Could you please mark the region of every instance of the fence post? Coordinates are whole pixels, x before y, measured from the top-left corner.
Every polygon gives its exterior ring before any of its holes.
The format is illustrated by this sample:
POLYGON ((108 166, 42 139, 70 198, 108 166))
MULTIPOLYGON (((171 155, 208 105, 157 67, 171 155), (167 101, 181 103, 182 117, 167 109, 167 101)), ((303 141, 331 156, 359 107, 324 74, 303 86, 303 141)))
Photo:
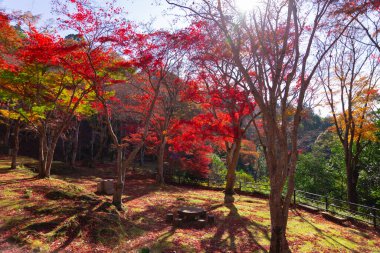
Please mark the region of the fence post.
POLYGON ((294 189, 293 196, 294 208, 296 208, 296 189, 294 189))
POLYGON ((329 205, 328 201, 328 197, 326 196, 325 196, 325 210, 328 211, 328 203, 329 205))
POLYGON ((209 188, 210 186, 210 178, 207 178, 208 184, 207 184, 209 188))
POLYGON ((372 211, 373 215, 373 224, 375 229, 377 226, 377 222, 376 224, 377 221, 376 220, 377 216, 376 209, 373 209, 373 213, 372 211))

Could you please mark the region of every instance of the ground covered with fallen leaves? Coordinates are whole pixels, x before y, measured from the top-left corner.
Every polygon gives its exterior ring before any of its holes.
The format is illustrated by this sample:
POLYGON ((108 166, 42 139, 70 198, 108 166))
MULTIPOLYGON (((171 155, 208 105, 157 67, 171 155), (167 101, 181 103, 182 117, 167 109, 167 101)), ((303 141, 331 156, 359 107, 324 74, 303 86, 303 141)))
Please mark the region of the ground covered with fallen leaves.
MULTIPOLYGON (((223 192, 174 186, 157 186, 152 179, 129 176, 126 182, 125 195, 123 199, 125 211, 118 211, 109 204, 111 196, 95 195, 97 181, 103 178, 109 178, 112 174, 112 166, 101 166, 97 169, 83 168, 68 170, 59 164, 55 164, 55 175, 49 179, 38 179, 32 170, 34 160, 20 157, 21 165, 15 170, 10 170, 9 159, 3 156, 0 160, 0 252, 149 252, 184 252, 265 252, 269 251, 270 223, 268 203, 267 199, 237 195, 234 204, 223 205, 223 192), (193 228, 177 228, 165 222, 166 214, 184 205, 191 205, 203 207, 216 217, 216 224, 201 229, 193 228)), ((359 228, 353 225, 342 226, 326 220, 320 215, 292 209, 289 216, 287 235, 292 252, 380 252, 380 234, 369 228, 359 228)))

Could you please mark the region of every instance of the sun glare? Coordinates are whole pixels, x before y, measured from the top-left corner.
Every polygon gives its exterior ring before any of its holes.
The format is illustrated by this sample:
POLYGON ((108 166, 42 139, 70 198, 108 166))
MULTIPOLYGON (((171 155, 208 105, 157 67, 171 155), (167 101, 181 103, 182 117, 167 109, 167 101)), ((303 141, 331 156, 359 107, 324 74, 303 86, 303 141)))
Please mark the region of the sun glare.
POLYGON ((244 12, 249 11, 258 6, 259 2, 259 0, 235 0, 236 2, 236 6, 239 11, 244 12))

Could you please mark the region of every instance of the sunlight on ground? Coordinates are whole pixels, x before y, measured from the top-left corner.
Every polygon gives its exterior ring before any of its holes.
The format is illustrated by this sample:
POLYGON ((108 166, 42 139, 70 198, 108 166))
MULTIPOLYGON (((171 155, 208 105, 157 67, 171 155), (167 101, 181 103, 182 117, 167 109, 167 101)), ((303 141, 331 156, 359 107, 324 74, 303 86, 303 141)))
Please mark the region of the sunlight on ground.
MULTIPOLYGON (((25 168, 10 171, 6 166, 9 161, 0 160, 0 174, 0 251, 24 252, 32 250, 39 251, 59 251, 88 252, 94 249, 104 252, 119 251, 132 252, 147 248, 154 252, 175 250, 181 252, 222 252, 228 250, 234 252, 265 252, 269 251, 270 219, 267 200, 245 196, 236 196, 236 203, 229 205, 223 205, 223 192, 171 186, 159 186, 149 179, 127 181, 124 199, 125 212, 118 212, 109 202, 112 196, 98 196, 94 194, 96 183, 92 170, 84 168, 80 169, 70 179, 65 175, 57 175, 50 179, 37 179, 31 171, 25 168), (177 228, 165 222, 165 217, 168 212, 173 212, 182 205, 195 205, 203 207, 216 217, 216 225, 202 229, 188 228, 177 228)), ((360 230, 355 227, 344 227, 325 220, 319 215, 312 214, 299 210, 290 210, 287 236, 293 252, 375 252, 380 246, 380 237, 371 230, 360 230)))

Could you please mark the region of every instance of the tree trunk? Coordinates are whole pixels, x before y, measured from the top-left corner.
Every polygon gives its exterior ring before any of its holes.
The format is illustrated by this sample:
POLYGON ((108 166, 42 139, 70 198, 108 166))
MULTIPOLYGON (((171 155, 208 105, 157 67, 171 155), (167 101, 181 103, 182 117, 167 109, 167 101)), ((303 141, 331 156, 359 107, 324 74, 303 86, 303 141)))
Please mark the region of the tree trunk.
MULTIPOLYGON (((129 168, 138 153, 143 146, 149 130, 151 118, 152 118, 156 101, 159 95, 159 91, 160 87, 159 85, 156 91, 155 90, 155 95, 149 108, 145 126, 142 138, 142 141, 133 149, 131 153, 129 153, 128 157, 124 163, 122 164, 122 168, 120 172, 118 172, 118 178, 120 173, 121 175, 124 183, 125 177, 126 169, 129 168)), ((123 188, 118 188, 119 192, 113 196, 113 203, 118 203, 122 204, 122 199, 121 199, 123 192, 123 188)), ((113 138, 117 143, 117 138, 115 134, 113 132, 111 123, 109 119, 109 117, 107 121, 108 124, 108 128, 111 133, 113 133, 113 138)), ((106 113, 108 113, 107 109, 106 108, 106 113)))
POLYGON ((55 148, 56 145, 55 144, 51 144, 53 145, 48 149, 47 156, 46 164, 45 169, 45 177, 48 178, 50 177, 51 173, 51 169, 54 156, 55 148))
POLYGON ((113 198, 112 203, 114 206, 120 210, 122 209, 122 197, 124 188, 125 172, 123 172, 122 160, 123 154, 123 149, 120 145, 117 148, 117 162, 116 160, 117 177, 115 183, 113 198))
MULTIPOLYGON (((271 192, 269 198, 270 211, 271 219, 271 228, 270 251, 272 253, 281 253, 290 252, 288 242, 286 237, 286 233, 287 221, 288 217, 289 203, 287 203, 287 197, 283 198, 281 193, 282 193, 283 186, 280 182, 276 181, 271 181, 271 192)), ((289 190, 287 192, 289 195, 289 190)))
POLYGON ((78 121, 76 127, 75 131, 72 145, 72 149, 70 161, 70 167, 73 168, 75 167, 75 164, 77 155, 78 147, 79 137, 80 123, 82 122, 78 121))
POLYGON ((54 156, 56 146, 60 136, 63 130, 63 128, 54 136, 52 137, 51 141, 48 141, 47 135, 45 129, 42 127, 40 130, 40 136, 39 161, 40 165, 39 170, 39 177, 42 178, 49 178, 51 174, 51 168, 54 156))
POLYGON ((157 176, 156 180, 158 184, 164 184, 164 156, 166 145, 166 137, 164 136, 163 135, 162 140, 159 148, 158 159, 157 176))
POLYGON ((14 140, 12 152, 12 158, 11 169, 16 169, 17 167, 17 159, 19 148, 19 139, 20 123, 20 119, 19 119, 15 122, 14 135, 14 140))
POLYGON ((51 174, 51 169, 53 161, 55 150, 56 145, 57 141, 54 142, 56 143, 52 143, 45 151, 45 156, 42 162, 39 175, 40 178, 49 178, 51 174))
MULTIPOLYGON (((286 132, 286 128, 278 129, 273 121, 266 120, 266 127, 267 145, 264 152, 270 179, 270 192, 269 201, 271 220, 271 228, 270 253, 279 253, 290 252, 289 246, 286 236, 286 232, 289 208, 292 197, 295 182, 294 178, 297 158, 297 128, 294 128, 291 136, 291 150, 288 149, 288 140, 286 132)), ((297 126, 299 121, 295 121, 295 125, 297 126)))
POLYGON ((47 148, 46 139, 46 133, 44 127, 41 127, 40 131, 39 132, 39 175, 37 175, 41 178, 43 178, 45 177, 46 159, 47 148))
POLYGON ((3 154, 9 154, 9 142, 11 131, 10 121, 8 119, 6 123, 5 122, 5 126, 6 128, 5 133, 2 140, 1 141, 1 146, 2 150, 1 151, 5 153, 3 154))
POLYGON ((144 165, 145 161, 144 163, 145 151, 145 146, 143 146, 140 150, 140 166, 144 166, 144 165))
POLYGON ((99 145, 97 151, 97 152, 94 159, 95 161, 99 161, 103 163, 104 162, 104 158, 103 153, 104 147, 107 141, 106 129, 104 128, 103 124, 100 124, 99 130, 100 128, 99 135, 99 145))
POLYGON ((106 125, 114 146, 115 146, 117 152, 116 161, 116 180, 114 183, 114 192, 113 196, 112 203, 117 209, 121 210, 123 209, 122 202, 122 197, 124 188, 125 174, 126 169, 124 168, 123 163, 123 147, 119 142, 117 135, 116 135, 113 127, 112 124, 107 106, 107 104, 103 101, 104 108, 104 112, 106 116, 106 125))
POLYGON ((271 253, 281 253, 290 252, 290 251, 286 236, 286 222, 287 218, 283 214, 282 216, 283 210, 281 203, 282 200, 274 196, 270 198, 271 222, 271 227, 270 250, 271 253))
POLYGON ((155 91, 155 95, 149 108, 144 130, 141 142, 133 149, 131 153, 129 153, 128 157, 123 163, 122 158, 122 153, 123 152, 119 153, 119 148, 122 148, 115 133, 113 129, 108 110, 107 105, 104 100, 102 102, 104 106, 104 110, 106 117, 106 122, 108 130, 112 138, 112 140, 118 151, 117 158, 117 166, 121 166, 117 168, 117 181, 115 187, 115 191, 112 202, 114 205, 120 209, 122 209, 122 198, 126 173, 127 168, 131 165, 137 155, 144 144, 145 138, 147 137, 149 129, 151 118, 152 118, 156 101, 159 95, 160 86, 159 85, 155 91))
POLYGON ((128 156, 127 160, 123 162, 122 159, 122 152, 118 147, 117 154, 117 178, 115 184, 115 191, 114 191, 112 203, 120 210, 123 208, 122 205, 122 198, 124 187, 124 183, 126 174, 126 170, 130 165, 133 161, 140 150, 142 145, 143 144, 139 144, 128 156))
MULTIPOLYGON (((357 189, 356 184, 352 183, 348 183, 348 190, 347 194, 349 203, 350 201, 349 207, 351 211, 355 211, 357 210, 357 206, 355 204, 359 202, 357 202, 358 200, 357 189)), ((350 180, 349 178, 348 180, 350 180)))
POLYGON ((89 165, 91 168, 95 167, 94 151, 95 135, 95 131, 93 127, 91 130, 90 148, 90 161, 89 165))
POLYGON ((225 203, 230 203, 234 202, 234 198, 232 196, 234 193, 234 189, 236 178, 236 168, 237 166, 240 153, 241 145, 241 139, 239 138, 240 139, 235 139, 230 150, 229 149, 229 153, 227 156, 227 172, 226 179, 225 198, 225 203))
POLYGON ((69 158, 68 156, 67 147, 65 143, 65 141, 62 137, 61 139, 62 147, 62 151, 65 165, 68 165, 69 158))
POLYGON ((356 211, 358 207, 354 204, 358 203, 357 185, 359 174, 356 169, 355 167, 356 165, 350 162, 346 161, 346 165, 347 181, 346 180, 347 186, 347 194, 348 202, 350 202, 349 207, 351 211, 356 211))

